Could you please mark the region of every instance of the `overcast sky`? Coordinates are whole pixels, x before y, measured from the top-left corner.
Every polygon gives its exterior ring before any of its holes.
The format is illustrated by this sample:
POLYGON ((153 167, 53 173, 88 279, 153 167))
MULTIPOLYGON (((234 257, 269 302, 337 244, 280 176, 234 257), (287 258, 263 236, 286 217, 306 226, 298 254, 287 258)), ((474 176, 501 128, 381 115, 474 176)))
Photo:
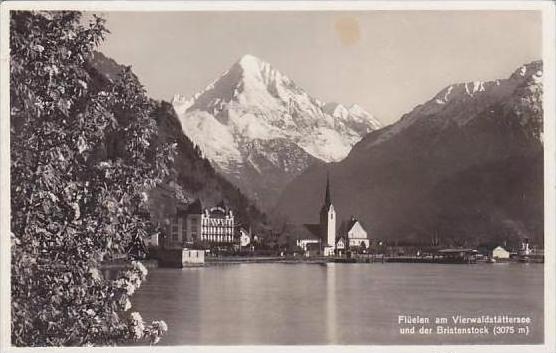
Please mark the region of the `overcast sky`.
POLYGON ((122 64, 131 65, 152 98, 170 100, 175 93, 191 96, 215 79, 243 55, 249 53, 267 61, 314 97, 326 102, 338 102, 346 105, 359 104, 386 124, 396 121, 415 106, 424 102, 451 83, 507 77, 522 64, 542 58, 542 32, 541 13, 533 11, 422 11, 308 12, 102 12, 111 33, 100 50, 122 64))

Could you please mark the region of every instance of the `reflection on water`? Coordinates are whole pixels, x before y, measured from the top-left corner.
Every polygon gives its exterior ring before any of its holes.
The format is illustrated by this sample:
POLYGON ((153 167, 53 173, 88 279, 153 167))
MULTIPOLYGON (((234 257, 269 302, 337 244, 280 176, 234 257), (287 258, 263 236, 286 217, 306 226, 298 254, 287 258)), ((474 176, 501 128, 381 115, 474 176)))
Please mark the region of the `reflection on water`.
POLYGON ((163 319, 169 324, 169 332, 160 343, 165 345, 264 344, 388 344, 491 343, 508 344, 543 343, 543 265, 534 264, 454 265, 426 264, 275 264, 226 265, 181 269, 151 269, 147 280, 133 298, 134 309, 140 312, 146 320, 163 319), (474 315, 488 314, 527 315, 532 317, 531 334, 527 336, 401 336, 396 317, 404 314, 427 316, 474 315))
POLYGON ((327 332, 326 339, 326 343, 331 344, 338 344, 337 332, 336 309, 336 264, 331 263, 324 266, 326 269, 326 273, 325 277, 326 283, 326 320, 327 332))

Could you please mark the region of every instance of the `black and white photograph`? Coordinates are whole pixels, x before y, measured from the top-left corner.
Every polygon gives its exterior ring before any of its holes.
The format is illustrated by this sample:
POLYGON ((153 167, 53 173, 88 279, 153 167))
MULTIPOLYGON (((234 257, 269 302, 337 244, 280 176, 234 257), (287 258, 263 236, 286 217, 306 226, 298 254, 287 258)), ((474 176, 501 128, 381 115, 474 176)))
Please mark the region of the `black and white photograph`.
POLYGON ((98 347, 144 351, 173 347, 178 351, 218 350, 252 352, 317 348, 329 351, 364 351, 467 352, 473 347, 485 352, 555 352, 555 178, 554 3, 549 1, 444 2, 296 1, 257 2, 115 1, 79 2, 3 1, 1 24, 1 123, 0 128, 1 348, 8 353, 40 347, 98 347))

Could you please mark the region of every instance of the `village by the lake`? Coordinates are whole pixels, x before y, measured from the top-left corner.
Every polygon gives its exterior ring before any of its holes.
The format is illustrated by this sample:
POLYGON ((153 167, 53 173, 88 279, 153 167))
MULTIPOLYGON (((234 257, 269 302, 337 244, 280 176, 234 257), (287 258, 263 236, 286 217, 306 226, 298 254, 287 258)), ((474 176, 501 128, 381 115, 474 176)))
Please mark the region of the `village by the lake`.
MULTIPOLYGON (((238 225, 234 220, 234 210, 226 206, 224 201, 214 205, 203 205, 199 199, 190 204, 176 204, 175 216, 167 220, 167 227, 161 232, 153 234, 146 241, 145 255, 151 262, 151 266, 178 267, 199 266, 222 263, 260 262, 359 263, 430 263, 445 264, 506 263, 510 262, 529 263, 544 263, 544 250, 524 236, 519 243, 477 244, 473 247, 450 247, 431 236, 431 243, 415 243, 389 242, 367 231, 367 227, 355 217, 345 220, 337 221, 335 208, 331 196, 331 181, 327 178, 323 186, 323 202, 320 210, 315 210, 319 217, 320 222, 315 224, 287 224, 280 230, 272 230, 264 236, 253 232, 249 226, 238 225)), ((168 187, 167 192, 173 191, 168 187)))

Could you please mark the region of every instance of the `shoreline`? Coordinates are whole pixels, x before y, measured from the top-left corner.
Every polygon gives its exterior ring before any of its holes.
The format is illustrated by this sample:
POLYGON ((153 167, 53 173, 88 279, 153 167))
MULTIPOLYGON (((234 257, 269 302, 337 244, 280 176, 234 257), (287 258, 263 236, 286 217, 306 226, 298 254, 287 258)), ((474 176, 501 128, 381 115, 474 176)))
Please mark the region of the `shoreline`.
MULTIPOLYGON (((224 256, 222 257, 212 257, 206 258, 204 264, 191 264, 183 266, 185 267, 199 267, 220 265, 277 263, 286 264, 325 264, 329 263, 348 264, 447 264, 462 265, 485 264, 493 266, 504 264, 544 264, 544 262, 530 261, 532 262, 521 262, 512 260, 508 261, 502 261, 495 263, 488 263, 483 261, 479 261, 472 263, 460 262, 436 261, 426 258, 400 257, 384 257, 354 258, 350 259, 338 257, 331 258, 327 257, 292 257, 270 256, 254 256, 250 257, 236 256, 224 256)), ((117 260, 113 262, 103 263, 100 267, 101 270, 118 269, 128 267, 129 263, 117 260)), ((163 268, 169 266, 161 266, 160 261, 156 259, 151 258, 140 260, 146 268, 163 268)))
POLYGON ((289 264, 304 263, 320 264, 329 263, 352 263, 369 264, 376 263, 380 264, 393 263, 420 264, 487 264, 491 265, 502 264, 543 264, 544 262, 537 261, 521 262, 517 260, 512 260, 500 261, 496 263, 488 263, 485 261, 478 261, 469 263, 462 261, 446 261, 446 259, 437 259, 414 257, 366 257, 362 258, 326 257, 310 257, 306 258, 296 257, 264 256, 245 257, 237 256, 229 256, 225 257, 205 258, 205 265, 210 264, 224 264, 247 263, 291 263, 289 264))

